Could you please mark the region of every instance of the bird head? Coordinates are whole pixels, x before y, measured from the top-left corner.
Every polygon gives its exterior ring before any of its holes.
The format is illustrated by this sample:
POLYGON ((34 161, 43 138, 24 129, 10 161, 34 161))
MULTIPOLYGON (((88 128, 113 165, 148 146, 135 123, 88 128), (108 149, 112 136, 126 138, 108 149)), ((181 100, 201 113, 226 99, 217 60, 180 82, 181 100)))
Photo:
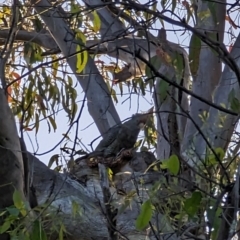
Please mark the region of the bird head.
POLYGON ((153 111, 154 107, 150 108, 147 112, 143 113, 138 113, 133 115, 132 118, 133 119, 135 120, 138 126, 141 130, 143 130, 149 118, 153 113, 153 111))

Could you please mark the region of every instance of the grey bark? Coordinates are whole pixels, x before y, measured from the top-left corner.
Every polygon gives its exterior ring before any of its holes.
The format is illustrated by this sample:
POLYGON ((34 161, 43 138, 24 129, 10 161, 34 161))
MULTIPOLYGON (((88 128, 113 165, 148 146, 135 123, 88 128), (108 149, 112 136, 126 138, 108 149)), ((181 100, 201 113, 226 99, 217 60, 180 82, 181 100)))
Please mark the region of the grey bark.
MULTIPOLYGON (((234 116, 220 112, 213 108, 210 108, 210 114, 208 124, 209 128, 204 128, 206 136, 208 136, 210 140, 209 140, 213 147, 222 147, 225 151, 231 139, 232 134, 238 120, 239 120, 239 116, 234 116)), ((219 84, 214 92, 214 96, 213 101, 218 104, 224 104, 229 109, 231 109, 231 104, 229 100, 229 95, 232 90, 236 91, 235 92, 235 96, 240 102, 240 97, 239 93, 240 91, 238 82, 236 80, 236 74, 227 66, 225 66, 223 73, 220 79, 219 84)), ((236 63, 240 68, 240 62, 239 58, 240 50, 239 52, 240 46, 240 34, 239 34, 233 47, 231 52, 231 56, 236 59, 236 63)))
POLYGON ((11 205, 12 201, 12 196, 14 191, 14 187, 19 191, 24 201, 25 200, 24 187, 24 170, 21 149, 18 136, 17 131, 15 120, 13 115, 8 105, 4 90, 0 89, 0 141, 1 156, 0 161, 1 161, 0 176, 1 174, 0 183, 1 189, 0 200, 0 209, 11 205))
POLYGON ((97 12, 100 18, 101 22, 100 33, 103 41, 104 40, 109 39, 116 38, 122 35, 127 33, 126 29, 123 24, 119 19, 119 16, 114 15, 108 8, 104 3, 102 0, 84 0, 85 5, 93 9, 95 9, 97 6, 97 12))
MULTIPOLYGON (((82 166, 76 165, 71 172, 70 177, 66 174, 61 174, 49 169, 35 157, 29 154, 30 161, 34 161, 34 181, 33 183, 36 188, 36 193, 39 204, 47 204, 48 207, 46 211, 54 216, 58 212, 58 216, 70 234, 69 239, 81 239, 86 240, 95 239, 106 240, 108 233, 106 217, 105 212, 100 209, 105 209, 102 190, 99 178, 99 174, 97 169, 88 168, 85 172, 85 183, 79 183, 76 179, 83 180, 82 170, 82 166), (72 210, 73 201, 80 207, 80 216, 78 213, 73 219, 72 210)), ((125 209, 123 208, 124 196, 117 194, 117 189, 113 187, 109 188, 112 198, 111 204, 118 209, 117 224, 118 235, 124 239, 124 236, 131 240, 138 239, 142 240, 146 239, 146 231, 137 231, 135 227, 135 222, 136 218, 139 214, 140 205, 139 200, 143 201, 148 199, 148 192, 151 188, 153 182, 157 180, 161 177, 158 173, 151 172, 143 174, 149 164, 151 164, 156 159, 140 153, 135 153, 137 154, 132 161, 126 164, 119 172, 114 181, 117 187, 125 189, 127 192, 132 191, 138 186, 139 195, 133 198, 130 206, 125 209), (141 183, 144 178, 144 187, 141 183)), ((152 224, 161 230, 162 239, 177 239, 172 229, 163 216, 160 214, 152 219, 152 224), (156 219, 158 216, 158 222, 156 219)), ((151 234, 148 236, 152 239, 157 239, 151 234)))
MULTIPOLYGON (((22 201, 28 203, 28 198, 26 192, 28 192, 28 186, 25 181, 28 177, 29 172, 24 172, 24 166, 19 139, 17 134, 17 130, 15 120, 7 101, 6 96, 4 90, 0 89, 0 148, 0 187, 0 210, 2 210, 13 205, 14 205, 13 198, 14 191, 17 191, 20 195, 22 201)), ((29 210, 29 214, 25 217, 23 222, 28 229, 30 228, 29 224, 34 216, 33 212, 30 210, 30 206, 26 203, 26 210, 29 210)), ((3 240, 8 239, 8 233, 4 233, 0 235, 0 239, 3 240)), ((4 221, 2 214, 0 220, 0 225, 2 225, 4 221)))
MULTIPOLYGON (((213 92, 217 85, 219 81, 221 75, 222 69, 222 64, 215 52, 208 46, 202 42, 200 54, 199 59, 199 65, 197 75, 193 76, 192 91, 197 94, 203 96, 207 100, 212 101, 213 92)), ((193 163, 191 160, 189 162, 193 167, 199 160, 204 159, 204 155, 199 146, 204 145, 204 140, 201 135, 199 135, 198 131, 195 126, 196 123, 200 128, 204 125, 209 125, 203 121, 201 115, 208 114, 210 107, 208 104, 202 102, 195 98, 191 98, 190 111, 190 115, 194 117, 195 125, 190 118, 188 119, 184 136, 184 140, 182 144, 182 150, 184 154, 189 155, 188 159, 190 159, 195 155, 193 163)), ((223 43, 223 34, 225 26, 225 21, 222 20, 225 18, 226 7, 225 4, 215 3, 215 7, 214 9, 216 16, 211 15, 198 22, 197 28, 203 31, 207 34, 207 37, 213 37, 213 33, 216 39, 218 38, 219 43, 223 43)), ((198 13, 201 13, 203 11, 209 10, 209 4, 204 1, 198 1, 198 13)), ((222 1, 223 3, 226 1, 222 1)))
MULTIPOLYGON (((58 46, 55 41, 52 37, 48 32, 31 32, 24 30, 20 30, 18 31, 17 32, 15 38, 16 41, 33 42, 34 42, 47 49, 53 50, 58 48, 58 46)), ((5 40, 9 34, 9 32, 11 31, 3 29, 5 30, 0 30, 0 39, 4 40, 3 41, 3 45, 5 42, 5 40)))

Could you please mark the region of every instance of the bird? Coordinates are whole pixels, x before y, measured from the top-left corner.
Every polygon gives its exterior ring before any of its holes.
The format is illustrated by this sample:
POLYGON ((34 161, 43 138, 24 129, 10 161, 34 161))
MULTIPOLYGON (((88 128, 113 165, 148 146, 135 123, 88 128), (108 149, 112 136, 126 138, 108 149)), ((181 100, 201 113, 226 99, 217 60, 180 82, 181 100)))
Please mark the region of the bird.
POLYGON ((137 113, 133 115, 132 116, 129 120, 123 123, 116 125, 108 130, 108 131, 103 137, 103 138, 97 146, 95 150, 93 152, 86 155, 75 160, 75 162, 78 162, 83 159, 101 156, 105 158, 113 156, 114 157, 118 155, 122 150, 130 149, 133 148, 137 140, 138 136, 140 132, 144 127, 146 123, 149 118, 149 115, 153 114, 153 107, 146 112, 148 113, 137 113))

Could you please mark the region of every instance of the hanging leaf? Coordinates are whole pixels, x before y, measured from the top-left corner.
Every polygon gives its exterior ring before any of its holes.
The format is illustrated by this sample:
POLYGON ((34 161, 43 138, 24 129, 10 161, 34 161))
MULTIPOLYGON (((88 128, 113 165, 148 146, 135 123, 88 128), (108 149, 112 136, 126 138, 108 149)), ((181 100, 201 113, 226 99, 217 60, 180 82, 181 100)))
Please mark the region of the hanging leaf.
POLYGON ((232 89, 229 94, 228 97, 228 102, 229 100, 231 110, 235 111, 236 113, 240 113, 240 103, 238 99, 239 98, 236 98, 235 90, 233 89, 232 89))
POLYGON ((197 191, 192 194, 191 198, 185 200, 184 205, 184 209, 186 212, 190 217, 194 217, 198 210, 199 210, 201 201, 202 200, 202 196, 201 192, 197 191))
POLYGON ((138 81, 139 87, 143 96, 145 96, 146 92, 145 91, 145 84, 142 78, 138 78, 138 81))
POLYGON ((177 175, 180 169, 180 163, 178 157, 176 155, 172 155, 168 160, 168 168, 171 173, 175 175, 177 175))
POLYGON ((225 153, 223 149, 219 147, 219 148, 214 149, 217 156, 217 158, 214 153, 209 154, 208 158, 207 159, 207 163, 206 161, 207 166, 211 166, 214 165, 219 164, 219 161, 223 162, 222 161, 225 155, 225 153))
POLYGON ((169 159, 163 160, 162 159, 161 168, 164 169, 168 169, 170 173, 175 174, 173 175, 177 175, 180 169, 180 163, 178 157, 175 155, 171 155, 169 159))
POLYGON ((12 225, 10 221, 4 221, 3 225, 0 226, 0 234, 5 233, 10 227, 12 225))
POLYGON ((23 216, 26 216, 27 215, 27 211, 26 211, 24 202, 23 202, 21 193, 17 190, 15 188, 13 195, 13 202, 15 207, 20 211, 23 216))
POLYGON ((13 198, 14 206, 18 209, 20 209, 22 206, 22 198, 20 192, 15 189, 13 196, 13 198))
POLYGON ((85 49, 84 51, 82 46, 84 46, 86 42, 86 38, 83 33, 79 30, 76 30, 76 41, 79 42, 79 43, 76 48, 77 56, 76 54, 77 59, 76 66, 76 71, 77 73, 81 73, 84 69, 88 61, 88 53, 85 49))
POLYGON ((13 216, 18 217, 20 212, 19 209, 15 208, 17 207, 12 206, 10 207, 8 207, 6 208, 8 213, 13 216))
POLYGON ((63 240, 63 225, 62 223, 59 231, 59 238, 57 239, 62 240, 63 240))
POLYGON ((220 207, 219 206, 216 210, 212 207, 216 204, 216 200, 213 200, 211 199, 212 204, 211 205, 207 210, 207 218, 208 220, 211 224, 213 228, 213 230, 211 234, 211 239, 216 240, 219 232, 219 229, 221 225, 222 219, 221 220, 222 208, 220 207))
POLYGON ((175 69, 176 73, 176 76, 178 81, 182 79, 184 70, 184 60, 183 55, 177 52, 176 51, 175 57, 173 61, 173 65, 175 69))
POLYGON ((77 202, 73 200, 72 203, 71 208, 72 206, 72 212, 71 210, 73 218, 77 218, 76 217, 77 214, 81 215, 82 213, 81 209, 78 203, 77 202))
POLYGON ((24 58, 25 60, 28 64, 32 64, 40 61, 41 63, 43 59, 42 53, 42 50, 40 46, 34 43, 30 42, 26 42, 24 45, 24 58))
POLYGON ((172 0, 172 11, 173 13, 176 7, 177 3, 177 1, 176 0, 172 0))
POLYGON ((185 0, 183 2, 182 0, 182 5, 186 8, 187 12, 187 17, 186 22, 188 23, 190 19, 191 16, 193 19, 192 11, 192 7, 190 7, 189 3, 185 0))
POLYGON ((75 30, 76 34, 76 39, 80 41, 80 43, 85 44, 86 44, 86 37, 83 33, 83 32, 78 29, 75 30))
POLYGON ((201 39, 194 34, 191 37, 190 43, 189 54, 189 60, 191 72, 193 76, 196 76, 199 66, 199 59, 201 48, 201 39))
POLYGON ((39 129, 39 115, 37 112, 35 115, 35 134, 37 134, 39 129))
POLYGON ((54 130, 54 133, 56 131, 57 127, 55 120, 50 116, 48 118, 54 130))
POLYGON ((50 159, 48 163, 48 168, 51 168, 54 162, 55 163, 56 163, 57 166, 58 164, 59 155, 58 154, 54 154, 56 155, 53 155, 50 159))
POLYGON ((136 229, 138 230, 142 230, 148 226, 150 219, 151 221, 153 211, 152 209, 152 205, 150 201, 151 200, 148 200, 144 202, 141 207, 141 211, 138 217, 137 216, 136 225, 136 229))
POLYGON ((93 29, 96 33, 97 32, 100 30, 101 25, 101 21, 98 14, 96 10, 95 10, 92 12, 93 16, 93 29))
POLYGON ((81 51, 81 49, 80 45, 77 45, 76 50, 77 53, 78 51, 77 56, 76 71, 77 73, 81 73, 84 69, 87 63, 88 59, 88 54, 86 50, 81 51))
POLYGON ((151 78, 155 77, 154 76, 149 66, 151 66, 155 68, 156 72, 157 71, 160 69, 161 65, 161 59, 157 56, 155 56, 151 58, 149 62, 149 65, 147 64, 145 68, 145 73, 147 77, 151 79, 151 78))
POLYGON ((30 239, 39 240, 47 240, 47 237, 46 232, 45 232, 43 227, 42 226, 41 222, 37 220, 35 220, 33 224, 33 227, 30 235, 30 239))
POLYGON ((70 122, 72 123, 76 115, 78 109, 78 105, 74 102, 72 105, 71 110, 71 116, 70 114, 71 121, 70 122))
POLYGON ((56 55, 53 55, 52 58, 53 61, 52 66, 52 75, 55 79, 56 78, 58 70, 59 65, 59 61, 56 61, 57 59, 56 55))
POLYGON ((218 22, 217 17, 216 11, 218 8, 215 2, 213 1, 207 1, 208 7, 210 11, 211 15, 212 18, 215 24, 217 25, 217 20, 218 22))
POLYGON ((169 83, 165 82, 167 81, 161 80, 159 84, 159 98, 162 103, 166 98, 168 93, 169 86, 169 83))

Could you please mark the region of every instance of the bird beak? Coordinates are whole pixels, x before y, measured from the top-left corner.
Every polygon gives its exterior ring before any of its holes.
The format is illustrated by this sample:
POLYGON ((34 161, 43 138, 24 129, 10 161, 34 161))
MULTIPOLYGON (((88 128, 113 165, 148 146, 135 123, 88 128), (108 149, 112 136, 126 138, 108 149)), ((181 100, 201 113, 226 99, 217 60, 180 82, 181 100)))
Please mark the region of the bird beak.
POLYGON ((153 111, 154 107, 153 107, 151 108, 150 108, 147 112, 140 115, 139 118, 139 123, 140 121, 139 125, 140 129, 144 129, 145 126, 149 118, 153 113, 153 111))
POLYGON ((152 114, 153 114, 154 107, 151 107, 147 112, 147 113, 152 114))

